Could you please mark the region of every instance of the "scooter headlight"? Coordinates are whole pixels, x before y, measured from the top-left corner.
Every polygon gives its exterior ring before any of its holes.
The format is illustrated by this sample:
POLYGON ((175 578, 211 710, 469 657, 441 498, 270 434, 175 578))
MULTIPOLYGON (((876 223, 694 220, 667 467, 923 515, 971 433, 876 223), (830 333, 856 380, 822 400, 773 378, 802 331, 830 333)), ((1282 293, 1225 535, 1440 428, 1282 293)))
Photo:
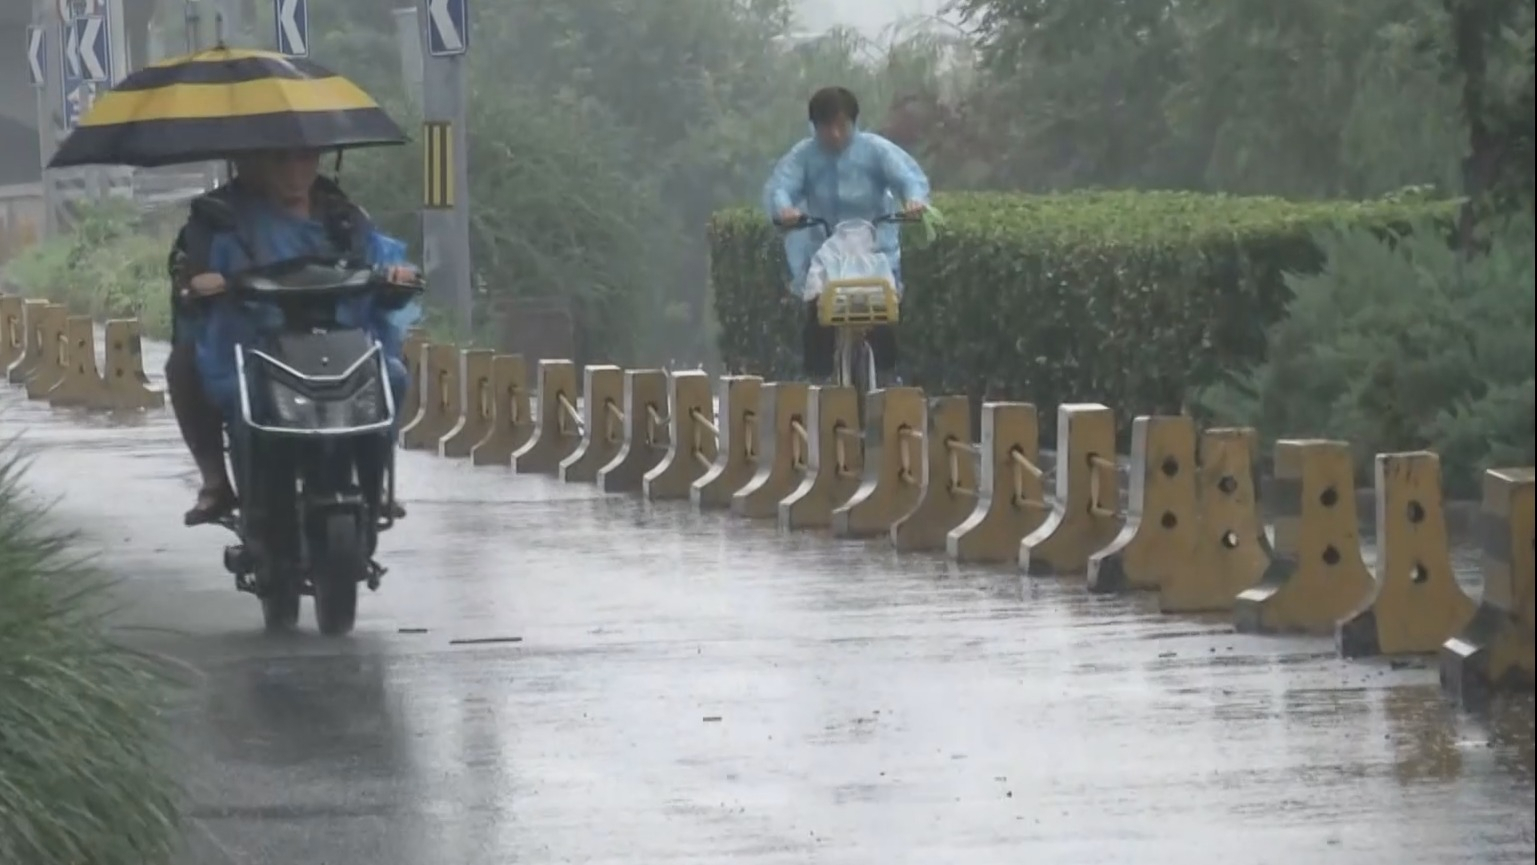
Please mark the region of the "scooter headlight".
POLYGON ((322 427, 320 407, 311 399, 276 381, 269 380, 269 394, 273 411, 282 424, 289 427, 307 429, 314 429, 322 427))
POLYGON ((377 376, 369 376, 348 396, 316 401, 276 381, 269 382, 269 393, 273 411, 282 426, 297 429, 325 430, 346 429, 365 427, 385 422, 389 417, 382 384, 377 376))
POLYGON ((378 376, 373 375, 352 396, 337 405, 338 409, 345 409, 351 426, 365 426, 382 422, 388 419, 388 409, 384 396, 384 389, 378 376))

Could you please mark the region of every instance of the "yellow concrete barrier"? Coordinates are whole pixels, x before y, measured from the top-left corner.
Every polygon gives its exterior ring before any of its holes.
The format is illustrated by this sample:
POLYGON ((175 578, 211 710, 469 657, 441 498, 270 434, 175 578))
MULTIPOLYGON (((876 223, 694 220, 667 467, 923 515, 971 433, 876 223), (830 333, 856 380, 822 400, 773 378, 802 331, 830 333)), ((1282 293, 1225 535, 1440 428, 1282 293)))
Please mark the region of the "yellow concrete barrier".
POLYGON ((1523 692, 1530 697, 1534 687, 1534 625, 1534 516, 1534 492, 1537 488, 1537 471, 1530 467, 1491 469, 1484 476, 1481 526, 1484 585, 1481 600, 1469 624, 1441 647, 1439 658, 1440 681, 1444 691, 1466 707, 1480 709, 1498 692, 1523 692))
POLYGON ((436 450, 440 441, 457 423, 462 411, 460 379, 460 354, 457 346, 450 344, 427 344, 425 352, 421 413, 414 420, 403 428, 401 434, 401 447, 410 450, 436 450))
POLYGON ((758 452, 753 476, 731 497, 732 514, 755 519, 777 517, 779 503, 800 485, 805 465, 803 442, 794 431, 798 427, 804 430, 807 416, 809 385, 803 382, 774 382, 763 384, 759 400, 760 411, 754 443, 758 452))
POLYGON ((538 412, 535 428, 528 442, 511 457, 516 473, 556 474, 561 463, 576 450, 582 441, 581 418, 576 406, 578 391, 575 367, 573 361, 561 359, 540 359, 537 370, 538 382, 537 388, 538 412))
POLYGON ((558 475, 563 482, 593 483, 596 479, 599 471, 613 461, 621 449, 624 439, 624 426, 620 413, 615 410, 622 404, 624 387, 624 370, 615 365, 589 365, 583 371, 582 438, 576 449, 560 463, 558 475))
POLYGON ((1230 611, 1239 593, 1259 582, 1270 562, 1270 545, 1259 511, 1259 481, 1254 457, 1257 437, 1249 427, 1209 429, 1201 433, 1200 468, 1196 475, 1196 495, 1200 510, 1194 545, 1166 571, 1158 588, 1158 608, 1166 613, 1205 613, 1230 611))
POLYGON ((692 484, 706 472, 717 456, 714 403, 708 375, 700 369, 670 373, 668 449, 660 462, 643 476, 642 493, 647 500, 656 501, 688 498, 692 484))
POLYGON ((1196 496, 1196 429, 1193 419, 1187 416, 1145 416, 1134 419, 1127 524, 1110 544, 1090 557, 1087 572, 1089 590, 1100 593, 1158 589, 1169 570, 1182 566, 1196 540, 1198 515, 1196 496))
POLYGON ((1096 403, 1062 405, 1058 411, 1057 506, 1043 524, 1019 543, 1019 565, 1029 575, 1086 574, 1089 557, 1115 538, 1125 521, 1119 509, 1119 475, 1116 463, 1114 415, 1109 408, 1096 403))
POLYGON ((891 387, 873 391, 866 397, 866 422, 861 440, 863 469, 859 486, 847 502, 833 510, 830 523, 833 536, 844 538, 865 538, 889 533, 893 525, 916 507, 921 493, 918 475, 910 470, 904 471, 904 457, 909 451, 903 440, 913 439, 921 461, 923 435, 926 425, 924 392, 915 387, 891 387))
POLYGON ((510 466, 512 455, 528 441, 533 429, 525 360, 520 354, 498 355, 493 358, 491 374, 492 420, 486 435, 472 448, 471 459, 474 466, 510 466))
POLYGON ((41 351, 40 359, 26 380, 26 396, 32 400, 45 400, 52 389, 62 379, 68 364, 68 345, 65 335, 68 312, 66 306, 59 304, 49 304, 41 309, 37 317, 37 338, 41 351))
POLYGON ((900 551, 923 551, 943 549, 950 530, 961 524, 976 507, 977 452, 971 442, 969 399, 964 396, 943 396, 929 399, 926 426, 919 435, 910 430, 902 435, 899 471, 905 483, 917 484, 918 504, 891 526, 889 534, 893 546, 900 551), (952 450, 951 443, 968 446, 964 451, 952 450))
POLYGON ((47 395, 50 403, 57 407, 109 408, 109 400, 106 385, 101 376, 96 359, 95 332, 93 320, 88 316, 69 316, 66 321, 64 336, 65 348, 65 369, 58 382, 47 395))
POLYGON ((7 380, 12 384, 25 384, 35 368, 46 360, 46 351, 41 341, 42 335, 36 325, 42 313, 49 305, 49 301, 38 299, 28 299, 23 302, 21 344, 20 357, 7 369, 7 380))
MULTIPOLYGON (((730 505, 734 496, 756 473, 758 454, 758 414, 760 410, 763 382, 759 376, 724 376, 720 382, 718 435, 716 439, 716 457, 710 468, 690 486, 690 499, 696 509, 724 508, 730 505)), ((701 424, 695 430, 705 430, 701 424)), ((706 429, 702 434, 711 435, 706 429)))
POLYGON ((0 373, 8 373, 12 365, 21 360, 26 351, 25 300, 17 295, 0 295, 0 373))
POLYGON ((959 487, 957 491, 977 499, 969 517, 947 534, 946 545, 947 556, 958 562, 1016 563, 1022 541, 1042 525, 1052 509, 1044 499, 1043 471, 1039 467, 1039 424, 1037 408, 1029 403, 989 402, 982 405, 980 443, 974 446, 956 440, 949 443, 952 477, 959 473, 958 461, 973 461, 977 466, 977 483, 974 491, 959 487))
POLYGON ((150 388, 143 361, 141 322, 137 319, 113 319, 104 324, 104 379, 108 395, 108 407, 114 411, 132 411, 162 408, 166 398, 164 392, 150 388))
POLYGON ((1361 554, 1352 457, 1348 442, 1320 440, 1282 440, 1275 445, 1274 460, 1277 505, 1274 522, 1275 541, 1270 563, 1259 584, 1241 593, 1235 603, 1235 627, 1242 633, 1302 632, 1333 635, 1337 622, 1371 598, 1374 583, 1361 554))
POLYGON ((489 349, 467 349, 462 352, 462 409, 456 423, 440 440, 438 446, 439 454, 446 458, 468 458, 477 444, 486 437, 492 428, 494 412, 494 398, 492 388, 492 370, 495 352, 489 349))
POLYGON ((809 389, 806 424, 792 424, 788 447, 799 450, 804 467, 800 485, 778 504, 778 526, 783 531, 829 527, 833 510, 847 501, 858 487, 862 472, 862 451, 858 427, 858 394, 852 387, 814 386, 809 389))
POLYGON ((1474 605, 1455 580, 1443 510, 1440 460, 1437 454, 1426 451, 1377 455, 1375 468, 1376 524, 1376 592, 1367 603, 1337 624, 1336 646, 1343 657, 1434 653, 1472 618, 1474 605))
POLYGON ((425 372, 425 359, 427 340, 425 330, 413 328, 407 331, 402 350, 402 359, 409 373, 410 385, 407 389, 402 405, 397 407, 397 418, 402 428, 414 422, 421 412, 425 372))
POLYGON ((634 492, 640 489, 645 475, 661 461, 668 448, 667 391, 667 375, 662 369, 625 370, 622 403, 618 409, 609 409, 623 427, 623 442, 614 459, 599 471, 596 479, 598 487, 608 493, 634 492))

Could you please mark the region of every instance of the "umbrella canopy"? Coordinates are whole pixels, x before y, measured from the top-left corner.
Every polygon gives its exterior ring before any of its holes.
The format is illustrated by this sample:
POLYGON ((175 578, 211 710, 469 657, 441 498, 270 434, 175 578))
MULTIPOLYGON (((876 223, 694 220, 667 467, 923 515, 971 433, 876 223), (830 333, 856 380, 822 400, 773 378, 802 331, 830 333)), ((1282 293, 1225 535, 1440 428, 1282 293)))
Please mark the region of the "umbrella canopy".
POLYGON ((406 135, 372 98, 350 81, 310 61, 269 52, 220 47, 160 62, 131 74, 96 100, 49 161, 50 168, 97 164, 149 167, 225 159, 261 150, 336 149, 405 143, 406 135))

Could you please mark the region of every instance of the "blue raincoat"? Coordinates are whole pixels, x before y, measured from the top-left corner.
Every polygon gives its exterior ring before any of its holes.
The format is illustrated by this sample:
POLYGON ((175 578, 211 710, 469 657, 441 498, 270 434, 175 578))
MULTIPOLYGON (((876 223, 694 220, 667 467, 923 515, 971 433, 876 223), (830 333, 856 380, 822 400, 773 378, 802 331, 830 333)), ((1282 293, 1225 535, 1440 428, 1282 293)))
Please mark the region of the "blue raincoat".
MULTIPOLYGON (((198 366, 207 395, 221 408, 227 423, 240 420, 238 377, 234 345, 251 343, 262 332, 281 327, 281 312, 272 306, 240 303, 225 298, 209 305, 207 313, 192 322, 198 366)), ((324 224, 316 220, 294 217, 260 200, 242 199, 238 215, 243 236, 262 265, 307 255, 326 254, 332 249, 324 224)), ((382 344, 396 406, 402 405, 410 375, 402 359, 405 331, 421 317, 421 305, 417 300, 396 311, 377 308, 371 296, 340 301, 337 315, 340 325, 368 330, 382 344)), ((234 233, 216 234, 209 249, 208 270, 228 275, 253 265, 234 233)), ((406 245, 367 226, 363 233, 363 256, 369 265, 390 265, 406 263, 406 245)))
MULTIPOLYGON (((772 220, 785 207, 794 207, 811 216, 826 220, 833 225, 848 219, 871 220, 898 211, 904 201, 928 202, 930 191, 929 181, 919 164, 900 147, 878 134, 858 130, 842 153, 827 153, 812 136, 798 142, 779 160, 763 189, 763 206, 772 220)), ((818 228, 786 232, 784 242, 794 292, 800 292, 814 255, 826 237, 818 228)), ((900 253, 899 226, 889 223, 877 226, 877 242, 900 280, 900 253)))

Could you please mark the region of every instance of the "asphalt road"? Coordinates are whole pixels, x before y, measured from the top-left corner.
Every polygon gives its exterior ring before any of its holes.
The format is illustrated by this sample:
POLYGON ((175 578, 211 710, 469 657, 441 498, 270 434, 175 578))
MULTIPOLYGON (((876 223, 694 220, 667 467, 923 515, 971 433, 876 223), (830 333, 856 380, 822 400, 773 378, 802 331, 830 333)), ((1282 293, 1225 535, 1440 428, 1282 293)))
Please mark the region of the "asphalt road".
POLYGON ((0 424, 36 456, 28 481, 121 579, 115 621, 126 641, 179 660, 191 681, 173 718, 194 816, 186 864, 297 863, 304 865, 507 865, 511 863, 678 865, 983 865, 1123 863, 1130 865, 1424 865, 1530 863, 1534 856, 1533 714, 1529 702, 1482 723, 1447 708, 1426 665, 1340 662, 1326 640, 1241 637, 1222 621, 1158 616, 1143 598, 1090 598, 1078 584, 947 565, 945 561, 710 515, 415 454, 403 456, 402 481, 411 516, 386 537, 380 557, 392 570, 378 593, 364 596, 356 635, 332 641, 306 631, 280 640, 262 635, 256 600, 236 593, 220 562, 224 531, 181 527, 195 481, 168 413, 128 425, 39 405, 0 385, 0 424))

